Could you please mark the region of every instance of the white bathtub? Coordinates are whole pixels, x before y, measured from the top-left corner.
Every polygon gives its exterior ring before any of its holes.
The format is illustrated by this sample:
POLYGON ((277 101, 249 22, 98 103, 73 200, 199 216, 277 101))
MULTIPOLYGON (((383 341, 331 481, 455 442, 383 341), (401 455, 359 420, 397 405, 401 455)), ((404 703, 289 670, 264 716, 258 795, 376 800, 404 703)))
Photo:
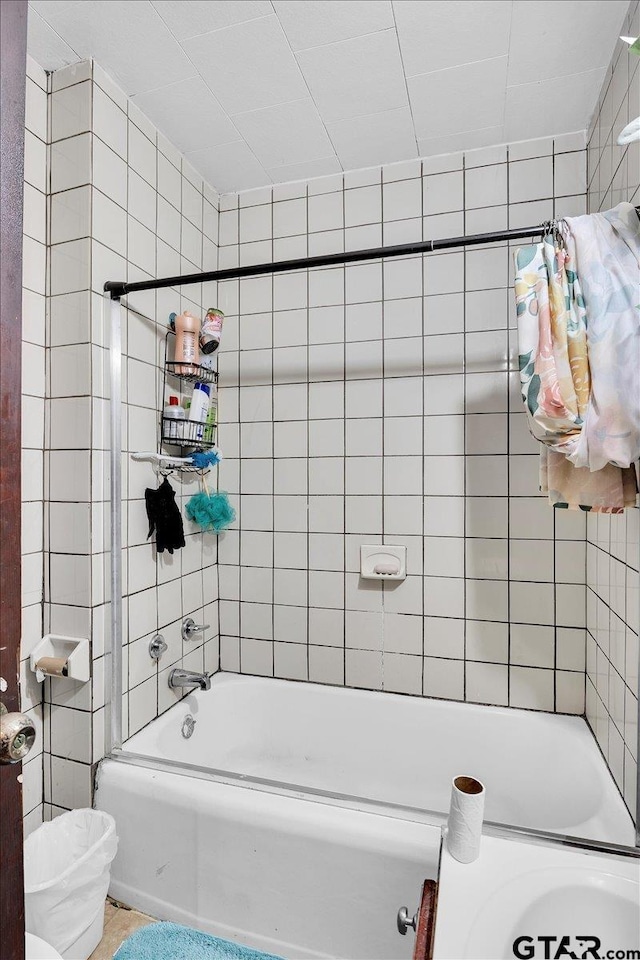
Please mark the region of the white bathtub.
POLYGON ((487 788, 487 820, 629 845, 635 843, 632 823, 585 722, 579 718, 415 698, 219 673, 209 691, 192 694, 127 742, 126 752, 157 759, 144 765, 108 759, 101 764, 95 805, 115 816, 121 845, 112 871, 111 895, 155 916, 174 920, 287 957, 410 958, 413 938, 397 935, 394 916, 401 905, 416 909, 422 881, 437 874, 441 818, 448 808, 451 777, 462 773, 480 778, 487 788), (185 739, 180 730, 188 713, 197 721, 192 737, 185 739))

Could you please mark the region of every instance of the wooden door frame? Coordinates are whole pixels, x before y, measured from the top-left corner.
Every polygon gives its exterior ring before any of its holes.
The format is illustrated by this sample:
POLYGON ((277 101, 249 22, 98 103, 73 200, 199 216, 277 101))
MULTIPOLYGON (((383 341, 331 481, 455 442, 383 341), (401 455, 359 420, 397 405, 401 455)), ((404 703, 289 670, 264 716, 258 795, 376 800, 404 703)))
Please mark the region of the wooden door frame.
MULTIPOLYGON (((22 264, 27 12, 27 0, 0 0, 0 58, 2 65, 0 77, 0 677, 5 679, 7 686, 0 696, 8 711, 20 710, 19 677, 21 627, 21 440, 22 264)), ((21 764, 0 765, 0 954, 4 960, 24 960, 24 902, 22 808, 21 764)))

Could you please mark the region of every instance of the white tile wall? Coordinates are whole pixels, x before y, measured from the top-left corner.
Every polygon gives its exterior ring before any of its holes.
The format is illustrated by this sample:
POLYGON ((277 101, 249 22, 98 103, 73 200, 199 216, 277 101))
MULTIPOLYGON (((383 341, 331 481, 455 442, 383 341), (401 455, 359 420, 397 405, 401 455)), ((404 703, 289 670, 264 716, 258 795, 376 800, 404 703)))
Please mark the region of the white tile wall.
MULTIPOLYGON (((505 246, 490 247, 220 284, 220 302, 227 315, 221 358, 221 443, 226 453, 219 480, 239 507, 239 525, 219 540, 222 669, 425 695, 572 713, 584 712, 585 522, 581 515, 556 517, 537 491, 537 450, 527 431, 513 364, 514 336, 509 252, 505 246), (358 579, 358 547, 364 542, 406 543, 409 577, 399 585, 382 585, 358 579)), ((570 137, 378 168, 296 184, 221 198, 220 266, 447 235, 539 222, 544 218, 585 209, 585 146, 570 137), (564 195, 554 196, 554 170, 564 195)))
POLYGON ((44 473, 45 369, 45 314, 47 219, 47 75, 32 59, 28 57, 26 83, 24 221, 23 250, 22 406, 23 410, 22 489, 22 574, 23 580, 21 662, 21 684, 23 708, 34 721, 37 733, 36 742, 23 766, 23 805, 25 833, 32 832, 43 820, 43 721, 42 689, 28 668, 28 659, 35 644, 42 636, 42 617, 44 554, 44 473))
MULTIPOLYGON (((624 516, 589 516, 587 526, 587 678, 586 713, 604 756, 633 817, 636 813, 638 722, 638 636, 640 625, 640 530, 638 509, 627 511, 624 516)), ((622 201, 640 204, 640 146, 638 142, 621 147, 615 143, 619 130, 640 114, 640 89, 637 57, 629 55, 626 43, 619 42, 605 80, 591 127, 588 145, 588 203, 591 212, 608 209, 622 201)), ((640 7, 633 3, 621 33, 636 36, 640 31, 640 7)))
MULTIPOLYGON (((52 631, 93 638, 93 679, 88 686, 60 680, 47 681, 45 690, 46 754, 44 785, 45 816, 88 801, 95 763, 103 756, 109 705, 109 605, 108 364, 109 326, 103 315, 103 283, 109 279, 139 279, 217 267, 218 196, 94 63, 59 70, 53 75, 50 226, 51 261, 46 460, 48 533, 46 621, 52 631)), ((189 308, 199 313, 217 300, 215 286, 198 285, 129 297, 123 316, 123 637, 123 734, 125 739, 173 704, 176 698, 167 685, 168 670, 174 666, 211 672, 219 669, 216 541, 185 521, 186 547, 180 553, 156 556, 154 541, 148 542, 144 490, 158 484, 150 465, 131 462, 129 451, 158 449, 165 335, 170 312, 189 308), (184 616, 211 625, 205 635, 183 646, 179 627, 184 616), (170 646, 158 665, 148 655, 149 640, 160 630, 170 646)), ((196 484, 172 480, 180 507, 197 489, 196 484)))

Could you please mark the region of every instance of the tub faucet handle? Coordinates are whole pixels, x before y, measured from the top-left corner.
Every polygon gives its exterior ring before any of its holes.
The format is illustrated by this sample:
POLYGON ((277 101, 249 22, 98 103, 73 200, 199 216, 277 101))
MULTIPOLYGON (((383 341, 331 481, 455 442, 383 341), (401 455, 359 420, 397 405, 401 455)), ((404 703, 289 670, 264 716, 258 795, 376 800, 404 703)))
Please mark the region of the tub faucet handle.
POLYGON ((204 624, 200 625, 195 623, 193 619, 189 617, 184 620, 182 626, 182 638, 186 641, 194 639, 194 635, 197 633, 203 632, 209 628, 209 624, 204 624))

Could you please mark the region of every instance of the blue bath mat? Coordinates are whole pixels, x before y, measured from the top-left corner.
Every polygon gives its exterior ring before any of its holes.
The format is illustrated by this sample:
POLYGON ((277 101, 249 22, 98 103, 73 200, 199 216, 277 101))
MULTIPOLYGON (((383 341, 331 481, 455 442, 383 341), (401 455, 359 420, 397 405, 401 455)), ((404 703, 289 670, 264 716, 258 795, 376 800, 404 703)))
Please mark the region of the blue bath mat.
POLYGON ((258 951, 240 944, 209 935, 188 927, 168 922, 159 922, 140 929, 127 938, 114 956, 113 960, 281 960, 271 955, 258 951))

